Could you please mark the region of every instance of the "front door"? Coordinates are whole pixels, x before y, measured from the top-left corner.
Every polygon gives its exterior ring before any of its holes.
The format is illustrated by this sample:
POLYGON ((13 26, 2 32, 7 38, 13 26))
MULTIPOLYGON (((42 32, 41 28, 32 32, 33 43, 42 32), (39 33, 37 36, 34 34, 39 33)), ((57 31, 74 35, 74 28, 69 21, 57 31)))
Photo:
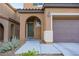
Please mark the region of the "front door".
POLYGON ((32 37, 33 39, 34 33, 34 23, 28 23, 28 37, 32 37))

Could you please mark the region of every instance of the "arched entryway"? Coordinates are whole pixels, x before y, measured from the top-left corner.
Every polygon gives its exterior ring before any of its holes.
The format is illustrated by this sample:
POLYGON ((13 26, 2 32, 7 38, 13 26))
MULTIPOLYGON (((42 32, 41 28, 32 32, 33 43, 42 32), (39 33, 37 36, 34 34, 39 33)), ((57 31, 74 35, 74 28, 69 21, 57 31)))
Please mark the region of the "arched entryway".
POLYGON ((4 38, 4 28, 2 24, 0 22, 0 42, 3 42, 4 38))
POLYGON ((37 39, 41 39, 41 22, 39 18, 35 16, 32 16, 28 18, 26 22, 26 37, 29 38, 37 39))

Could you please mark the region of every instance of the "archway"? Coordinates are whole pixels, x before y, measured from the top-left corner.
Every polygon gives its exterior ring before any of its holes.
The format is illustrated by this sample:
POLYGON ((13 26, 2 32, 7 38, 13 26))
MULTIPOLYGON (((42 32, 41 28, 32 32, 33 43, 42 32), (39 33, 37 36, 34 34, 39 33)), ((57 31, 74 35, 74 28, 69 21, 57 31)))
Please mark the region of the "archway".
POLYGON ((41 39, 41 22, 39 18, 35 16, 32 16, 28 18, 26 22, 26 37, 28 38, 41 39))
POLYGON ((4 28, 2 24, 0 22, 0 42, 3 42, 4 38, 4 28))

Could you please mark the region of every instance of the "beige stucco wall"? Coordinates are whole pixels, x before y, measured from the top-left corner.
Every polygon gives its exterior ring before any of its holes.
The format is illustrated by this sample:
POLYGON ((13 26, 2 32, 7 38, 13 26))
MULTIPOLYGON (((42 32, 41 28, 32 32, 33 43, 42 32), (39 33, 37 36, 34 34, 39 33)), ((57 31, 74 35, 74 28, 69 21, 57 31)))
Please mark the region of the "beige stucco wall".
POLYGON ((19 22, 18 16, 19 17, 17 12, 15 11, 6 4, 4 3, 0 3, 0 15, 7 17, 7 18, 11 18, 19 22))
POLYGON ((9 22, 9 38, 13 38, 11 37, 16 36, 18 39, 19 37, 20 29, 20 25, 12 22, 9 22), (12 28, 11 24, 12 26, 13 24, 13 30, 12 28), (13 36, 12 33, 12 29, 13 31, 13 36))
MULTIPOLYGON (((45 28, 43 29, 47 30, 50 30, 51 22, 49 19, 51 19, 50 15, 48 14, 53 13, 79 13, 79 8, 46 8, 45 11, 44 15, 45 13, 45 21, 44 25, 45 23, 45 28)), ((52 17, 53 17, 53 16, 52 15, 52 17)))
POLYGON ((34 16, 38 17, 41 21, 41 39, 43 39, 43 29, 44 27, 43 26, 44 22, 43 24, 44 20, 44 14, 42 13, 23 13, 25 14, 20 14, 20 39, 21 41, 25 41, 26 38, 27 40, 27 33, 25 37, 26 30, 27 32, 26 27, 26 22, 29 17, 34 16))
POLYGON ((34 38, 37 39, 41 39, 41 27, 35 27, 34 30, 34 38))
POLYGON ((42 7, 38 6, 34 6, 33 3, 24 3, 24 9, 27 9, 25 8, 30 9, 42 9, 42 7))
POLYGON ((15 20, 20 23, 20 15, 17 10, 15 13, 15 20))
POLYGON ((13 19, 15 19, 15 12, 9 7, 5 4, 4 3, 0 3, 0 14, 5 15, 3 16, 9 17, 13 19))

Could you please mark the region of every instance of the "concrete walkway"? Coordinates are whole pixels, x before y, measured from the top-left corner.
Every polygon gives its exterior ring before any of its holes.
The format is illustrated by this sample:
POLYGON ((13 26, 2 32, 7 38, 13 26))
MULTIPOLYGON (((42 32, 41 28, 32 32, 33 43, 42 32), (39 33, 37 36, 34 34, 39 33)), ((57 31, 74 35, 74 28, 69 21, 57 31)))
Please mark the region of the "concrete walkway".
POLYGON ((40 53, 38 54, 42 54, 41 55, 43 54, 52 55, 59 55, 63 54, 65 56, 79 56, 79 43, 59 43, 45 44, 40 44, 40 41, 36 40, 28 40, 20 49, 15 52, 15 54, 20 54, 21 53, 28 52, 28 50, 30 50, 34 49, 40 53))
POLYGON ((36 40, 28 40, 20 49, 15 52, 15 54, 20 54, 21 53, 28 52, 28 50, 30 50, 34 49, 39 52, 39 54, 45 55, 43 54, 47 55, 45 54, 50 55, 61 55, 62 53, 56 48, 55 48, 53 44, 40 44, 40 41, 36 40))

